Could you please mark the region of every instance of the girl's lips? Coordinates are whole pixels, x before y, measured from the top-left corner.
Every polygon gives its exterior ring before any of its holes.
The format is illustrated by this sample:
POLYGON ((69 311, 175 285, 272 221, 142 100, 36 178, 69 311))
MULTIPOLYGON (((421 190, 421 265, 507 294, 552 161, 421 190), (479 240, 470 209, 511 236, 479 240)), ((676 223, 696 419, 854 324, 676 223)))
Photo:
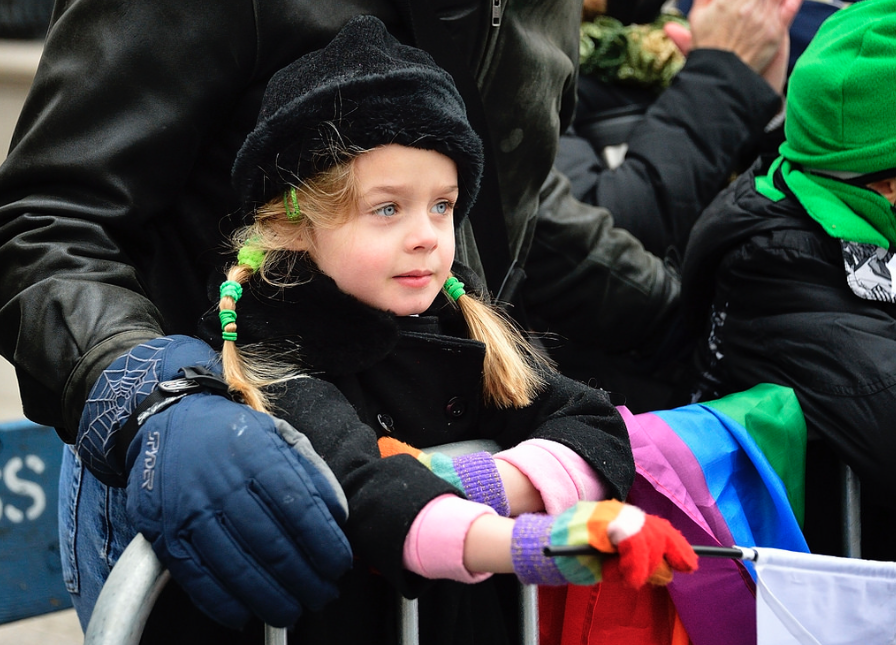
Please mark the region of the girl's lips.
POLYGON ((432 279, 433 273, 425 271, 413 271, 398 275, 393 278, 401 284, 408 287, 423 287, 428 285, 432 279))

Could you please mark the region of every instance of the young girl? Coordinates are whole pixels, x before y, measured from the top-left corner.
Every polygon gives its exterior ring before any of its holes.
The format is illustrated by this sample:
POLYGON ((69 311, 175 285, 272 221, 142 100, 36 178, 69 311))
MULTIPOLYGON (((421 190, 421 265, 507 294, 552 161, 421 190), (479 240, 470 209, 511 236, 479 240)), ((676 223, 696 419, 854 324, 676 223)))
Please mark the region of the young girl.
POLYGON ((606 551, 620 551, 619 572, 633 584, 669 579, 669 568, 693 569, 694 554, 669 525, 618 502, 581 502, 624 497, 635 473, 625 425, 606 393, 561 377, 487 301, 474 273, 454 261, 454 235, 476 194, 483 154, 451 79, 421 51, 399 44, 374 17, 352 20, 325 49, 304 57, 275 75, 266 92, 259 120, 236 159, 233 178, 250 208, 253 221, 236 235, 238 258, 221 286, 218 310, 203 320, 202 335, 222 349, 224 375, 233 393, 252 407, 294 421, 327 409, 326 401, 299 400, 294 388, 306 374, 328 381, 354 406, 358 416, 320 415, 308 439, 338 477, 348 499, 349 517, 344 528, 355 555, 355 567, 340 584, 340 598, 317 614, 306 614, 295 628, 301 643, 395 643, 396 592, 419 598, 423 643, 512 643, 517 608, 516 579, 491 573, 513 573, 523 582, 543 584, 592 584, 600 580, 601 558, 546 558, 543 546, 592 543, 606 551), (505 450, 451 458, 414 451, 457 441, 492 439, 505 450))

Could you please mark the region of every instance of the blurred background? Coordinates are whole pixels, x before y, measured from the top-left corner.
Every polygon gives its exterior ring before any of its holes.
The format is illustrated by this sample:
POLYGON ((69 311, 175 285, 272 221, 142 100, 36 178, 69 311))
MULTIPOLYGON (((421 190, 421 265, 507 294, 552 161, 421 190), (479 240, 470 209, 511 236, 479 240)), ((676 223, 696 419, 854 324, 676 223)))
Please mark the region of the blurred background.
MULTIPOLYGON (((36 69, 53 3, 47 0, 0 0, 0 162, 5 159, 15 123, 36 69)), ((0 643, 11 645, 82 645, 83 637, 73 610, 67 609, 0 625, 0 643)), ((9 363, 0 358, 0 423, 21 420, 23 416, 14 371, 9 363)), ((0 549, 9 535, 10 525, 0 522, 0 549)), ((9 594, 8 581, 0 582, 9 594)), ((54 513, 54 509, 47 509, 47 513, 54 513)))

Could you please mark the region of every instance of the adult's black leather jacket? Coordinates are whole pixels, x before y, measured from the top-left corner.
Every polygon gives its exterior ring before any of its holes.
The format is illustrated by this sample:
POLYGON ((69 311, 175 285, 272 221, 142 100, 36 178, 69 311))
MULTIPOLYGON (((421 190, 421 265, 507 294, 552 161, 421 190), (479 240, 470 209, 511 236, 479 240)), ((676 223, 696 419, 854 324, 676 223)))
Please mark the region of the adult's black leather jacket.
MULTIPOLYGON (((204 306, 204 283, 220 262, 219 251, 236 222, 229 215, 238 210, 228 179, 234 155, 254 123, 263 90, 272 73, 307 51, 322 47, 350 17, 362 12, 377 15, 400 40, 413 41, 394 0, 360 0, 351 3, 310 0, 254 0, 119 2, 107 0, 64 0, 57 2, 43 57, 0 175, 0 353, 15 365, 26 416, 57 428, 65 440, 72 441, 85 397, 99 372, 137 343, 168 333, 190 333, 204 306)), ((678 278, 632 237, 614 229, 608 212, 575 204, 558 175, 550 174, 559 136, 571 118, 575 100, 580 4, 569 0, 474 0, 462 4, 431 0, 454 36, 451 46, 470 69, 479 88, 490 128, 511 257, 525 265, 538 218, 548 221, 550 251, 526 267, 539 294, 570 266, 576 277, 563 285, 576 291, 562 294, 567 302, 582 298, 595 335, 609 328, 608 345, 627 348, 647 342, 638 335, 660 329, 677 304, 678 278), (551 197, 539 208, 539 191, 551 197)), ((457 258, 482 273, 482 264, 469 227, 463 229, 457 258)))
MULTIPOLYGON (((85 396, 100 371, 136 343, 166 333, 190 333, 205 305, 204 289, 224 241, 235 223, 226 216, 237 208, 229 182, 231 163, 246 134, 254 125, 262 91, 270 75, 305 52, 322 47, 349 18, 362 12, 377 15, 400 40, 413 41, 394 1, 322 2, 318 0, 254 0, 119 2, 107 0, 65 0, 57 3, 41 63, 0 176, 0 257, 4 270, 0 291, 0 352, 16 365, 26 416, 58 428, 66 439, 72 439, 85 396)), ((510 246, 515 252, 529 243, 541 183, 548 174, 561 127, 573 110, 579 7, 568 0, 447 3, 432 1, 460 41, 452 45, 477 80, 491 125, 509 227, 510 246)), ((480 268, 468 229, 458 257, 480 268)))
POLYGON ((682 280, 683 305, 703 325, 704 335, 698 350, 697 396, 706 400, 768 381, 793 387, 804 413, 810 435, 817 434, 856 471, 869 491, 876 489, 890 501, 896 493, 896 435, 891 418, 896 407, 896 303, 860 298, 848 285, 841 242, 828 236, 791 195, 775 203, 755 191, 754 174, 767 172, 767 165, 758 165, 717 198, 697 222, 684 260, 682 280))

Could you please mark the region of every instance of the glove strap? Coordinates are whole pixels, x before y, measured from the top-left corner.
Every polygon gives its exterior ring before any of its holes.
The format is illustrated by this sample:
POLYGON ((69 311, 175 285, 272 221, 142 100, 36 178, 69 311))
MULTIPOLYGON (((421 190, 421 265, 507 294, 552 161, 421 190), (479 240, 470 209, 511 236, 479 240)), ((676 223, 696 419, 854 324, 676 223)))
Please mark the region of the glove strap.
POLYGON ((222 377, 201 366, 193 366, 180 369, 186 375, 182 378, 162 382, 135 408, 117 434, 113 451, 121 464, 125 464, 128 448, 141 427, 149 417, 160 412, 188 395, 203 392, 209 392, 229 397, 227 384, 222 377))

